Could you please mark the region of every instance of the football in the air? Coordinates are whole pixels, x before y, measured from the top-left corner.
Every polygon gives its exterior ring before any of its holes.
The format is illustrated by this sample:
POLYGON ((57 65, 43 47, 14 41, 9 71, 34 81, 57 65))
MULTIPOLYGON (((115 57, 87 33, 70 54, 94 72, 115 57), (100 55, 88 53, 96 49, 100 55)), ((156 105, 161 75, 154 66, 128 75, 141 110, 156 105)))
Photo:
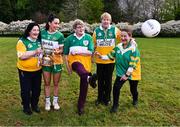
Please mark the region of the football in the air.
POLYGON ((147 37, 154 37, 158 35, 160 33, 161 27, 160 23, 156 20, 154 19, 150 19, 146 21, 142 24, 141 29, 142 33, 147 37))

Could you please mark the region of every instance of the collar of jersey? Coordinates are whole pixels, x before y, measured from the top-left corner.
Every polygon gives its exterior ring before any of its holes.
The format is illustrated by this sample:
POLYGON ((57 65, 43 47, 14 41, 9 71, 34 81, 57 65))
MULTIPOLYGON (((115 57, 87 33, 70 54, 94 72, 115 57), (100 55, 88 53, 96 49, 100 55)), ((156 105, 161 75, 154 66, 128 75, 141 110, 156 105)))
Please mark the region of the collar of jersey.
POLYGON ((134 48, 134 46, 130 44, 130 41, 128 45, 125 49, 123 47, 123 43, 121 43, 117 45, 120 50, 122 55, 128 51, 130 50, 134 51, 135 46, 134 48))
POLYGON ((32 42, 36 42, 36 39, 32 39, 32 38, 28 36, 27 39, 32 42))
POLYGON ((53 34, 57 32, 57 30, 53 32, 49 32, 47 29, 47 33, 49 34, 53 34))
POLYGON ((85 33, 80 37, 77 36, 75 32, 74 35, 78 40, 81 40, 85 35, 85 33))
MULTIPOLYGON (((105 29, 101 26, 103 25, 100 25, 100 29, 103 30, 105 29)), ((110 29, 112 25, 109 25, 108 29, 110 29)))

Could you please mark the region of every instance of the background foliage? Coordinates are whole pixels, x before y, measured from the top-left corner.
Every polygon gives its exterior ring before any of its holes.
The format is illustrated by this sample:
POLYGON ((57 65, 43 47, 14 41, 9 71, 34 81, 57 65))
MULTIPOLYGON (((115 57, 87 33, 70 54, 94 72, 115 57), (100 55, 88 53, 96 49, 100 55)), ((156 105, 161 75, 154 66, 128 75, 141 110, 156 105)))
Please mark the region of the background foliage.
POLYGON ((172 19, 179 20, 180 18, 180 0, 0 0, 0 21, 8 23, 12 21, 28 19, 32 19, 38 22, 38 23, 42 23, 46 21, 48 14, 52 13, 56 14, 62 21, 67 22, 76 18, 80 18, 89 23, 95 22, 99 22, 99 17, 104 11, 109 12, 112 16, 113 22, 118 23, 116 22, 124 21, 132 23, 136 23, 140 21, 143 21, 147 19, 152 18, 159 20, 160 22, 164 22, 170 20, 174 20, 172 19))

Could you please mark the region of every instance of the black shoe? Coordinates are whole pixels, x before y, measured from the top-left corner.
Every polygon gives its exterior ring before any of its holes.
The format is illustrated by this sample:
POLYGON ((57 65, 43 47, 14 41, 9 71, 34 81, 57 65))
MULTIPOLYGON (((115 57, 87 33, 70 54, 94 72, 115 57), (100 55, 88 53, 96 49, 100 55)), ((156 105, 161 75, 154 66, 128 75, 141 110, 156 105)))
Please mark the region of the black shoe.
POLYGON ((32 111, 37 112, 35 113, 40 113, 40 108, 37 106, 33 107, 32 106, 32 111))
POLYGON ((84 114, 84 110, 82 109, 78 109, 78 115, 80 116, 84 114))
POLYGON ((118 106, 112 106, 111 110, 110 108, 110 113, 116 113, 118 109, 118 106))
POLYGON ((97 99, 96 101, 95 99, 95 105, 98 106, 99 104, 103 104, 103 101, 101 101, 97 99))
POLYGON ((108 101, 104 102, 105 107, 106 106, 108 106, 112 103, 109 101, 108 101))
POLYGON ((32 115, 32 111, 29 109, 24 109, 23 112, 27 115, 32 115))
POLYGON ((138 106, 138 101, 136 100, 132 102, 133 106, 136 107, 138 106))
POLYGON ((97 75, 95 72, 89 79, 89 83, 92 88, 96 88, 97 84, 96 85, 97 75))

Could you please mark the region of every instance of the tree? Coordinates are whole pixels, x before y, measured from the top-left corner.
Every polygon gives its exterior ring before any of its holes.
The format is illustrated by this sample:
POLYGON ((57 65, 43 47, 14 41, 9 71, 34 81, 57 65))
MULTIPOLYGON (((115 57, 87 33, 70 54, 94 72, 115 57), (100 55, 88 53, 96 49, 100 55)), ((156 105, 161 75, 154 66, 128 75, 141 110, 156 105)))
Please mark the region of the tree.
POLYGON ((180 20, 180 0, 174 0, 174 7, 175 13, 174 11, 175 16, 175 20, 180 20))
POLYGON ((15 10, 16 8, 15 12, 16 12, 15 16, 17 20, 22 20, 31 18, 30 17, 30 7, 29 9, 30 5, 30 1, 28 0, 17 0, 16 4, 15 5, 15 10))
POLYGON ((122 12, 120 6, 119 8, 118 0, 103 0, 104 2, 104 11, 110 13, 112 17, 113 22, 117 23, 118 22, 122 21, 122 12))
POLYGON ((79 17, 83 20, 90 23, 97 22, 99 22, 100 18, 100 16, 103 12, 103 8, 104 8, 102 0, 82 0, 80 3, 79 13, 79 17))
POLYGON ((180 0, 165 0, 165 1, 161 10, 161 14, 160 14, 162 18, 162 21, 167 21, 176 19, 174 20, 180 20, 180 0))
POLYGON ((172 5, 171 0, 166 0, 163 5, 163 9, 162 7, 160 14, 162 18, 163 23, 165 21, 173 20, 175 16, 174 13, 174 9, 172 5))
POLYGON ((119 7, 121 8, 122 18, 123 21, 126 21, 131 23, 138 22, 141 18, 143 14, 142 7, 144 7, 140 4, 142 4, 142 0, 119 0, 119 7))
POLYGON ((155 19, 159 20, 160 22, 162 19, 162 18, 160 14, 161 11, 163 6, 164 0, 152 0, 150 4, 152 5, 152 18, 155 19))
POLYGON ((180 7, 178 7, 175 12, 175 20, 180 20, 180 7))
POLYGON ((126 21, 131 23, 135 23, 140 21, 144 21, 148 19, 153 18, 163 22, 170 20, 180 20, 180 0, 0 0, 0 21, 8 23, 14 20, 18 20, 31 19, 36 21, 40 23, 47 21, 47 16, 51 13, 55 14, 59 17, 61 21, 67 22, 74 19, 79 18, 87 22, 91 23, 95 22, 99 22, 100 16, 103 12, 107 12, 111 14, 112 18, 112 21, 116 23, 122 21, 126 21))
POLYGON ((79 3, 80 5, 79 1, 81 0, 65 0, 62 6, 61 12, 62 11, 61 15, 64 15, 64 21, 67 21, 65 22, 72 20, 73 20, 79 17, 78 15, 79 5, 80 7, 79 3))
POLYGON ((0 0, 0 13, 1 17, 0 15, 0 21, 6 22, 7 23, 11 22, 11 21, 13 18, 14 17, 12 11, 11 7, 10 0, 0 0))
POLYGON ((58 16, 60 11, 62 7, 62 4, 64 0, 30 0, 31 2, 30 9, 30 13, 31 11, 30 16, 31 18, 39 23, 46 22, 47 20, 48 15, 51 13, 52 13, 58 16))
POLYGON ((135 23, 140 21, 144 21, 151 18, 156 19, 159 21, 162 21, 164 17, 164 15, 162 13, 166 12, 166 10, 168 7, 168 6, 166 7, 164 6, 165 2, 165 0, 118 0, 119 4, 120 9, 121 7, 122 17, 123 21, 126 21, 131 23, 135 23))

